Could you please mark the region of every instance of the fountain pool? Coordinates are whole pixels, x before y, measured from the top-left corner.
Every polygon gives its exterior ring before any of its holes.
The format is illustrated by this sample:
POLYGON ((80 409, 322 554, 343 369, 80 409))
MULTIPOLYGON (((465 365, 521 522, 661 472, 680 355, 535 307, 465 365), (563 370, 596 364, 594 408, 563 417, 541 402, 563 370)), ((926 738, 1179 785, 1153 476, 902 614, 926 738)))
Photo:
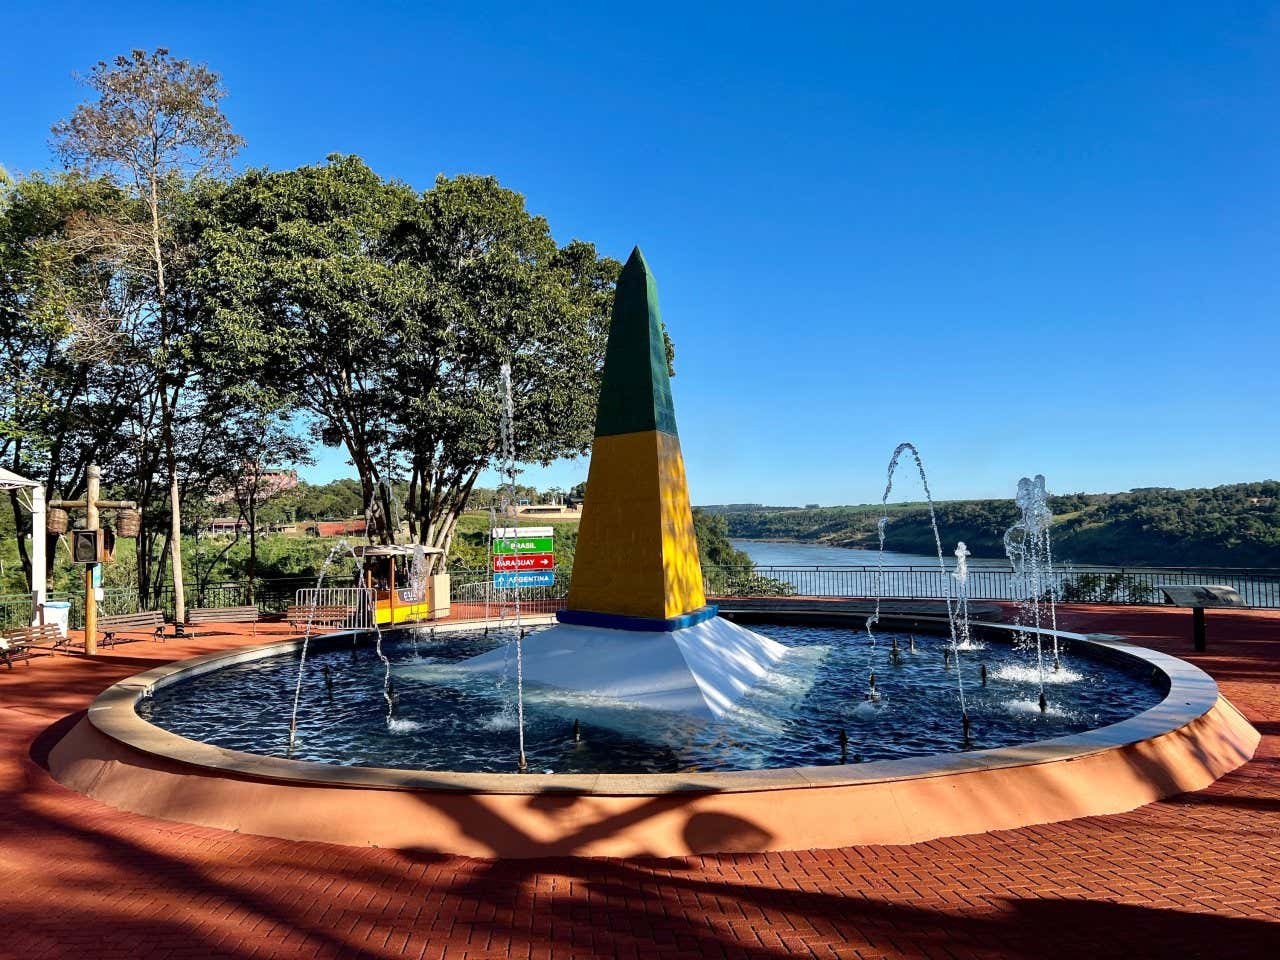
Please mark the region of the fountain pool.
MULTIPOLYGON (((846 627, 770 624, 754 628, 790 649, 764 680, 723 716, 703 723, 678 712, 652 710, 565 690, 525 686, 525 747, 531 771, 562 773, 671 773, 689 771, 764 770, 926 756, 960 751, 955 660, 943 656, 947 640, 922 634, 880 633, 876 655, 880 697, 872 704, 861 699, 862 674, 867 664, 866 634, 846 627)), ((504 678, 466 674, 453 667, 459 661, 510 642, 509 632, 401 633, 382 638, 394 680, 395 712, 388 723, 383 698, 384 667, 367 638, 347 638, 314 647, 305 664, 296 743, 289 753, 288 694, 293 691, 300 664, 296 655, 266 657, 207 673, 159 689, 139 704, 140 715, 172 733, 237 751, 331 764, 438 771, 515 772, 518 766, 514 657, 504 678)), ((1038 711, 1034 653, 1015 649, 994 634, 960 661, 969 694, 973 749, 993 749, 1073 734, 1124 720, 1160 702, 1167 685, 1152 678, 1150 668, 1070 657, 1051 711, 1038 711)))

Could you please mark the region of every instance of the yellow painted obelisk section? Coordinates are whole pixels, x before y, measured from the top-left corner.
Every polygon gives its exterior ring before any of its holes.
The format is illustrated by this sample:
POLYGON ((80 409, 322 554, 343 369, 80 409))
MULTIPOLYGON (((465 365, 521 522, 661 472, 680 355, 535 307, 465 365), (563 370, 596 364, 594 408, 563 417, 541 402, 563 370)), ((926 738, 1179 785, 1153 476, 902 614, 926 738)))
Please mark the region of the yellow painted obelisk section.
POLYGON ((668 621, 703 608, 706 602, 683 459, 676 430, 656 285, 641 252, 636 248, 618 278, 584 505, 567 610, 668 621))
POLYGON ((671 619, 705 606, 706 601, 679 437, 656 430, 596 438, 593 445, 584 510, 575 554, 573 579, 567 602, 570 609, 656 619, 671 619))

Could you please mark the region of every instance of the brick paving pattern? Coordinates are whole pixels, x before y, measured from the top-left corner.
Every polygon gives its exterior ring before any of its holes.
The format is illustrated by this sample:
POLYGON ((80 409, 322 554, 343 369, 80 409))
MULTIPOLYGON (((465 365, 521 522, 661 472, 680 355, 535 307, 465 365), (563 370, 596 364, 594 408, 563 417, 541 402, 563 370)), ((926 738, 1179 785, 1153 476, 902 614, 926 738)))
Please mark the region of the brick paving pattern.
POLYGON ((899 847, 655 860, 570 859, 494 862, 426 853, 281 841, 143 818, 91 801, 52 782, 40 760, 97 692, 113 681, 163 661, 252 641, 231 633, 117 647, 96 658, 44 657, 0 674, 0 958, 280 957, 621 958, 943 957, 947 958, 1280 957, 1280 613, 1211 612, 1209 653, 1191 655, 1189 614, 1166 609, 1066 608, 1060 621, 1065 629, 1116 632, 1201 664, 1265 736, 1255 759, 1211 788, 1118 815, 899 847))

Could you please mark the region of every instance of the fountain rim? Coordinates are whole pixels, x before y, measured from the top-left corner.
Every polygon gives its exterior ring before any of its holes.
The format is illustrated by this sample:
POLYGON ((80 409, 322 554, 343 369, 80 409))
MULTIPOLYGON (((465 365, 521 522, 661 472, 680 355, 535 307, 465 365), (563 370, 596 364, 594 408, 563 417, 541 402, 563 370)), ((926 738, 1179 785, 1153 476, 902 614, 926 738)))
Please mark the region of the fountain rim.
MULTIPOLYGON (((136 712, 137 703, 158 689, 208 672, 297 650, 302 638, 213 653, 160 666, 115 683, 100 694, 89 707, 87 720, 99 733, 138 752, 196 770, 254 780, 316 787, 475 794, 649 796, 689 793, 733 793, 849 786, 943 777, 961 773, 1027 767, 1074 760, 1137 744, 1178 730, 1209 713, 1220 698, 1217 684, 1208 674, 1188 662, 1108 634, 1083 634, 1060 630, 1056 633, 1091 658, 1142 663, 1163 675, 1169 688, 1161 702, 1127 719, 1076 734, 1006 747, 849 764, 734 771, 649 774, 613 773, 588 774, 500 773, 413 770, 379 767, 348 766, 252 754, 182 737, 147 721, 136 712)), ((800 610, 750 610, 772 622, 803 621, 800 610)), ((485 620, 434 625, 437 632, 461 632, 484 628, 485 620)), ((973 624, 985 631, 1036 632, 1031 628, 983 621, 973 624)), ((326 643, 361 632, 344 631, 322 636, 326 643)), ((552 616, 526 620, 528 626, 553 623, 552 616)), ((859 619, 858 615, 831 611, 825 617, 859 619)))

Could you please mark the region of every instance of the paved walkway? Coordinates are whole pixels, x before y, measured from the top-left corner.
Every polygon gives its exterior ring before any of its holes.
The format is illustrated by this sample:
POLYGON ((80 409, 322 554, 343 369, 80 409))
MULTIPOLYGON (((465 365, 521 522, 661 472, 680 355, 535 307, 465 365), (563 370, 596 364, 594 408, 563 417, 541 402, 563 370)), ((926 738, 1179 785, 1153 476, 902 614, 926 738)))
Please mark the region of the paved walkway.
POLYGON ((1200 663, 1265 735, 1256 759, 1209 789, 1120 815, 901 847, 648 861, 578 860, 490 862, 402 851, 285 842, 153 820, 117 811, 57 786, 39 763, 51 744, 108 682, 164 661, 250 641, 223 633, 168 644, 130 643, 96 658, 48 657, 0 673, 0 958, 266 957, 590 957, 739 958, 924 956, 953 958, 1280 957, 1280 614, 1210 613, 1210 653, 1190 656, 1189 615, 1160 609, 1067 609, 1061 622, 1066 629, 1113 631, 1200 663))

